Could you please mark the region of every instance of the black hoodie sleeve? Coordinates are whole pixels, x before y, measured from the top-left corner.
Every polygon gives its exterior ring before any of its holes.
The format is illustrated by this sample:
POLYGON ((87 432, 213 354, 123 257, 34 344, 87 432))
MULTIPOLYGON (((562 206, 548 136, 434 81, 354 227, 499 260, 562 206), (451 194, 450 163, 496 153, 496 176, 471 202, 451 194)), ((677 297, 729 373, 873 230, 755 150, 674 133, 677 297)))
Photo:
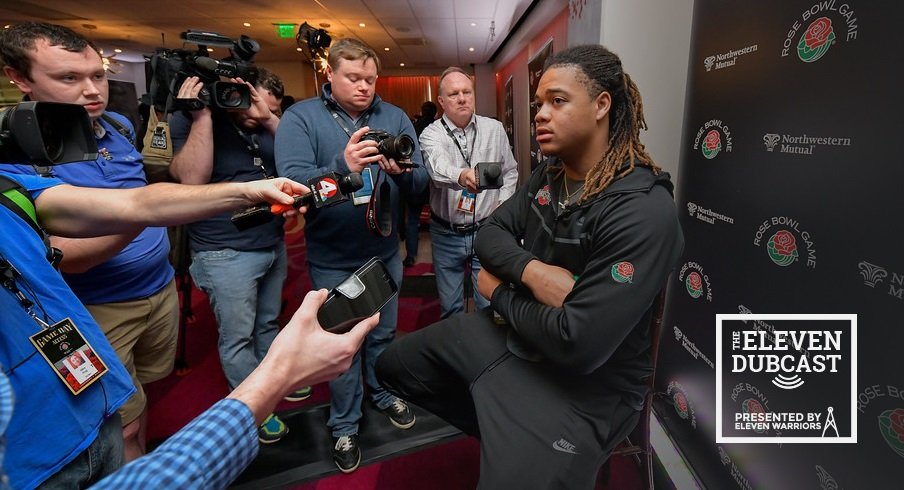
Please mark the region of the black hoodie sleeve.
POLYGON ((587 264, 561 308, 553 308, 537 302, 532 298, 507 287, 498 287, 492 297, 492 307, 505 318, 520 336, 552 362, 581 375, 592 372, 609 360, 629 333, 639 322, 664 284, 683 247, 683 239, 673 201, 669 192, 661 186, 654 186, 650 192, 635 192, 615 197, 606 209, 585 225, 592 251, 587 264))
POLYGON ((534 179, 545 178, 545 171, 535 171, 528 184, 524 185, 498 207, 480 228, 474 243, 474 247, 482 267, 505 283, 521 286, 521 276, 526 265, 536 257, 528 251, 522 248, 522 241, 524 237, 531 200, 533 196, 530 190, 537 187, 534 179))

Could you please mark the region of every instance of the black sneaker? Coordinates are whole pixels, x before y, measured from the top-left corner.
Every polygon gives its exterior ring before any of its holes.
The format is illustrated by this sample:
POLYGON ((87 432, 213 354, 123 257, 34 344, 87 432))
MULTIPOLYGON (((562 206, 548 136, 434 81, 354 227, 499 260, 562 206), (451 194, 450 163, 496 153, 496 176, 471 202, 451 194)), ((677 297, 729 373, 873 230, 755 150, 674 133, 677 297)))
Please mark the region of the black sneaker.
POLYGON ((360 464, 361 456, 360 448, 358 442, 358 434, 351 434, 353 435, 338 437, 333 437, 334 446, 333 449, 333 459, 340 471, 347 474, 356 470, 360 464))
POLYGON ((403 261, 403 266, 406 267, 411 267, 415 265, 415 257, 411 256, 407 256, 403 261))
POLYGON ((384 414, 388 416, 393 425, 401 429, 409 429, 415 424, 416 418, 406 402, 396 397, 393 402, 387 407, 381 410, 384 414))

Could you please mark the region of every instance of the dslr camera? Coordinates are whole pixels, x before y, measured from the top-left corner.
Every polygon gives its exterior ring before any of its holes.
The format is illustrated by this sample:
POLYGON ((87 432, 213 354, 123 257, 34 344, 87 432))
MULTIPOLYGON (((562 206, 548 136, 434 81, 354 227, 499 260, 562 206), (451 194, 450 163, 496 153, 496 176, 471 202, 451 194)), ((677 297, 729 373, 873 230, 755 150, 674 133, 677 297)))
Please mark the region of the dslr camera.
POLYGON ((0 162, 27 162, 39 165, 50 165, 80 161, 89 161, 97 159, 97 146, 89 116, 86 110, 81 105, 46 102, 25 101, 12 106, 0 108, 0 162))
POLYGON ((206 107, 225 109, 247 109, 251 106, 250 89, 244 84, 220 81, 219 77, 240 78, 253 85, 258 81, 258 71, 252 60, 260 49, 259 43, 243 34, 237 41, 215 33, 191 30, 180 33, 183 42, 198 45, 197 51, 160 48, 147 60, 146 69, 148 84, 148 94, 156 108, 162 111, 197 110, 206 107), (175 99, 183 82, 190 76, 198 76, 204 86, 196 99, 175 99), (231 55, 223 59, 209 58, 208 46, 226 47, 231 55))
POLYGON ((503 184, 502 171, 502 162, 481 162, 476 164, 475 169, 475 176, 477 183, 477 189, 481 190, 492 189, 497 189, 501 188, 503 184))
POLYGON ((413 168, 417 164, 399 164, 401 161, 410 159, 414 152, 415 146, 414 141, 410 136, 403 134, 397 136, 383 130, 369 130, 361 139, 361 141, 369 140, 377 142, 377 148, 380 153, 388 159, 394 159, 401 168, 413 168))

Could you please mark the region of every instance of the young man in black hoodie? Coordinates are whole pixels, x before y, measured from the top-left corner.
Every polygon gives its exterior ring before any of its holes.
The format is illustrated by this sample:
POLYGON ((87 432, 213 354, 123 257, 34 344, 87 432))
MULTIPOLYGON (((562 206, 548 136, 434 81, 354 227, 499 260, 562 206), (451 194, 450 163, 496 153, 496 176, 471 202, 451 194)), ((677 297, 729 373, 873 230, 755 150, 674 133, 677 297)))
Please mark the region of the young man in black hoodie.
POLYGON ((684 245, 668 175, 655 165, 638 138, 644 124, 640 96, 634 83, 623 71, 619 58, 601 46, 576 46, 550 57, 535 96, 537 140, 543 153, 557 158, 535 170, 528 183, 496 210, 478 234, 475 247, 483 267, 477 282, 480 293, 491 300, 492 309, 456 316, 396 340, 377 362, 378 375, 390 391, 427 409, 481 440, 480 488, 593 488, 596 472, 616 444, 636 425, 646 390, 645 380, 652 371, 649 330, 653 302, 679 257, 684 245), (494 311, 505 321, 494 322, 494 311))

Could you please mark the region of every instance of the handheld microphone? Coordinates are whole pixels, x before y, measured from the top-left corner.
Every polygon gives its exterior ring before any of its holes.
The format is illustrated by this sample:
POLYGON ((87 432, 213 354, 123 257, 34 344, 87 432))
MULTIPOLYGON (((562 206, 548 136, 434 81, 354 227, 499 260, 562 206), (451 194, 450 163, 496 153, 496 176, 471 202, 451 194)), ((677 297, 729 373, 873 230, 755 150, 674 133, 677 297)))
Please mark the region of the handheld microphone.
POLYGON ((308 181, 308 186, 312 191, 308 193, 295 197, 293 204, 275 204, 261 203, 236 212, 232 215, 231 220, 235 227, 241 231, 270 222, 274 216, 281 214, 292 209, 298 209, 303 206, 326 207, 338 204, 349 199, 350 194, 363 187, 363 180, 360 174, 355 172, 342 176, 332 172, 313 178, 308 181))

